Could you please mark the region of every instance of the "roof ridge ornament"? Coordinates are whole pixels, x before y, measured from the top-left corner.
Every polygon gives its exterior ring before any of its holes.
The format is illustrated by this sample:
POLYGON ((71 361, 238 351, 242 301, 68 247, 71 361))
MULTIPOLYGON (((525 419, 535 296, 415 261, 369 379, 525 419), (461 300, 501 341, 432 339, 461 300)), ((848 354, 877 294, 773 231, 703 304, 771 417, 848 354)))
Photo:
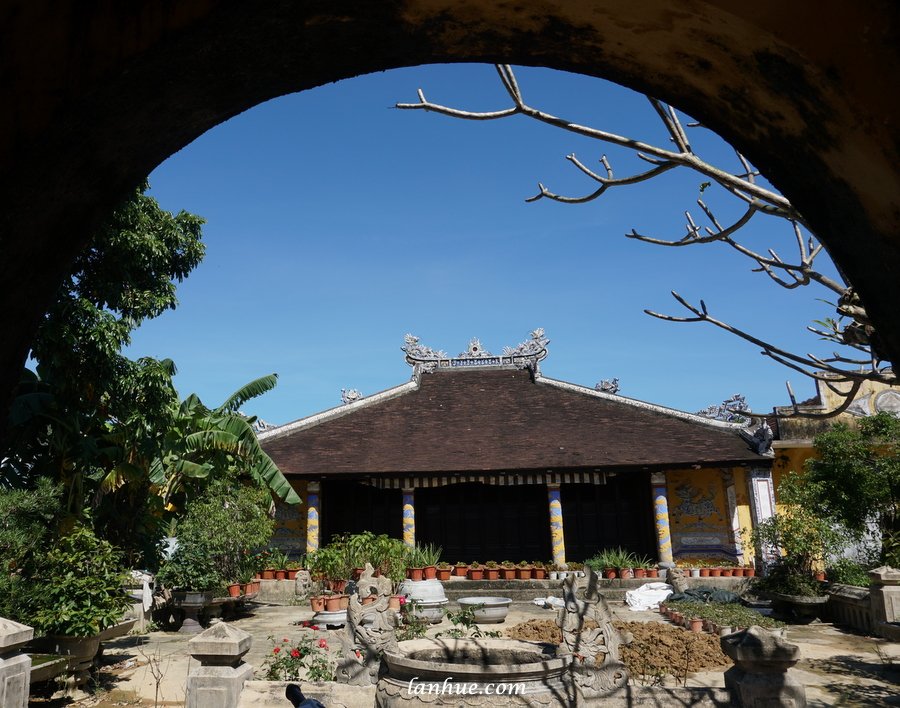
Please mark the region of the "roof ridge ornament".
POLYGON ((741 422, 749 424, 752 413, 750 407, 746 404, 744 395, 736 394, 730 398, 725 400, 719 405, 714 404, 696 413, 696 415, 720 420, 728 422, 741 423, 741 422))
POLYGON ((538 328, 530 333, 531 339, 519 344, 514 348, 504 347, 502 355, 495 355, 484 349, 480 341, 473 337, 466 350, 455 357, 449 357, 444 350, 436 351, 419 343, 419 338, 411 334, 405 336, 405 346, 400 349, 405 352, 405 361, 414 368, 413 379, 421 373, 431 373, 437 370, 464 367, 497 367, 513 365, 520 369, 527 368, 536 375, 540 374, 539 363, 548 355, 547 346, 550 340, 545 337, 544 328, 538 328))
POLYGON ((363 398, 365 398, 358 389, 352 389, 348 390, 341 388, 341 399, 342 403, 347 404, 352 403, 363 398))

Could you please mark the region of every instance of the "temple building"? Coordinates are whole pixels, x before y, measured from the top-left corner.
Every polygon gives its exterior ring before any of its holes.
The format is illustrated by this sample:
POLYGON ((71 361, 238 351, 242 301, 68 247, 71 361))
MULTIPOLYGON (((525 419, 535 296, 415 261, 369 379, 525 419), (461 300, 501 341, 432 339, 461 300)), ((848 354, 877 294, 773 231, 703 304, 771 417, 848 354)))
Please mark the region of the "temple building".
POLYGON ((403 351, 413 373, 410 381, 364 398, 355 391, 344 392, 344 405, 259 433, 260 443, 303 497, 302 507, 280 506, 275 544, 294 553, 314 550, 336 533, 369 531, 403 538, 407 544, 432 543, 442 547, 445 561, 529 560, 582 561, 602 549, 620 546, 660 562, 692 558, 748 562, 746 530, 775 511, 771 433, 766 423, 741 416, 742 402, 738 397, 695 415, 620 396, 614 380, 590 388, 544 377, 539 365, 547 355, 548 340, 538 328, 527 341, 496 356, 484 350, 476 339, 457 357, 425 347, 408 334, 403 351))

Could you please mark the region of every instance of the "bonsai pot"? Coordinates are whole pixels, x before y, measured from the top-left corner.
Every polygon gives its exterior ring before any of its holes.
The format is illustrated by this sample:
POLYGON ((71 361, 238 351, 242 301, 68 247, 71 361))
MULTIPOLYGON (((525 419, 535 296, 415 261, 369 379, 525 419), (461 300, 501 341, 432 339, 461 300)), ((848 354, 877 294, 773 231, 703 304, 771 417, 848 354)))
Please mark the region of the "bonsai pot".
POLYGON ((212 602, 213 596, 213 591, 177 591, 172 594, 173 602, 175 606, 184 609, 186 616, 178 632, 181 633, 198 633, 203 631, 199 621, 199 612, 208 604, 212 602))
POLYGON ((476 622, 480 624, 485 623, 500 623, 504 622, 512 602, 511 598, 493 597, 467 597, 456 600, 460 607, 464 610, 474 605, 483 605, 484 607, 473 612, 473 616, 476 622))

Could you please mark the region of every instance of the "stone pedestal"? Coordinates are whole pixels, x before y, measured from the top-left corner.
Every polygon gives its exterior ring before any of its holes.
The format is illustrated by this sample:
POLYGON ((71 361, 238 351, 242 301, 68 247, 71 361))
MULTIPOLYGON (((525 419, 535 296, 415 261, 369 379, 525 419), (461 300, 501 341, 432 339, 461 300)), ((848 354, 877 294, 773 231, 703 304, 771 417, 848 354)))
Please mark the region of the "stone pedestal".
POLYGON ((870 579, 870 597, 872 617, 872 621, 879 634, 885 634, 881 629, 884 624, 900 623, 900 571, 885 565, 867 572, 870 579))
POLYGON ((804 686, 787 673, 800 659, 799 647, 789 643, 772 633, 757 626, 753 626, 745 630, 722 637, 721 642, 722 651, 735 662, 735 666, 725 672, 725 686, 733 692, 738 705, 744 708, 805 708, 807 704, 804 686))
POLYGON ((27 708, 30 682, 31 657, 19 651, 34 637, 32 628, 4 618, 0 618, 0 706, 7 708, 27 708))
POLYGON ((241 660, 252 645, 252 635, 225 623, 217 623, 188 642, 188 650, 194 660, 200 661, 200 666, 187 677, 186 708, 236 708, 245 681, 252 678, 253 667, 241 660))

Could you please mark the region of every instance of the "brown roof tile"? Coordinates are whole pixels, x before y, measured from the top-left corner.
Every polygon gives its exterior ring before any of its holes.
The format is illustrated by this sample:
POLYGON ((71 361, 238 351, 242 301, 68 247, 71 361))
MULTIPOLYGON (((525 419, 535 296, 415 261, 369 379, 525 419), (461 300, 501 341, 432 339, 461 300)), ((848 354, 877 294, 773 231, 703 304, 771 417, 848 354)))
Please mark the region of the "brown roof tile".
POLYGON ((292 432, 274 430, 261 437, 262 446, 286 474, 314 475, 405 474, 472 471, 555 470, 570 468, 682 467, 749 463, 769 467, 770 459, 752 453, 736 432, 710 423, 682 420, 655 407, 617 397, 599 397, 589 390, 538 377, 535 381, 527 370, 491 370, 442 371, 423 375, 420 386, 373 404, 334 410, 335 415, 320 414, 324 421, 292 432))

